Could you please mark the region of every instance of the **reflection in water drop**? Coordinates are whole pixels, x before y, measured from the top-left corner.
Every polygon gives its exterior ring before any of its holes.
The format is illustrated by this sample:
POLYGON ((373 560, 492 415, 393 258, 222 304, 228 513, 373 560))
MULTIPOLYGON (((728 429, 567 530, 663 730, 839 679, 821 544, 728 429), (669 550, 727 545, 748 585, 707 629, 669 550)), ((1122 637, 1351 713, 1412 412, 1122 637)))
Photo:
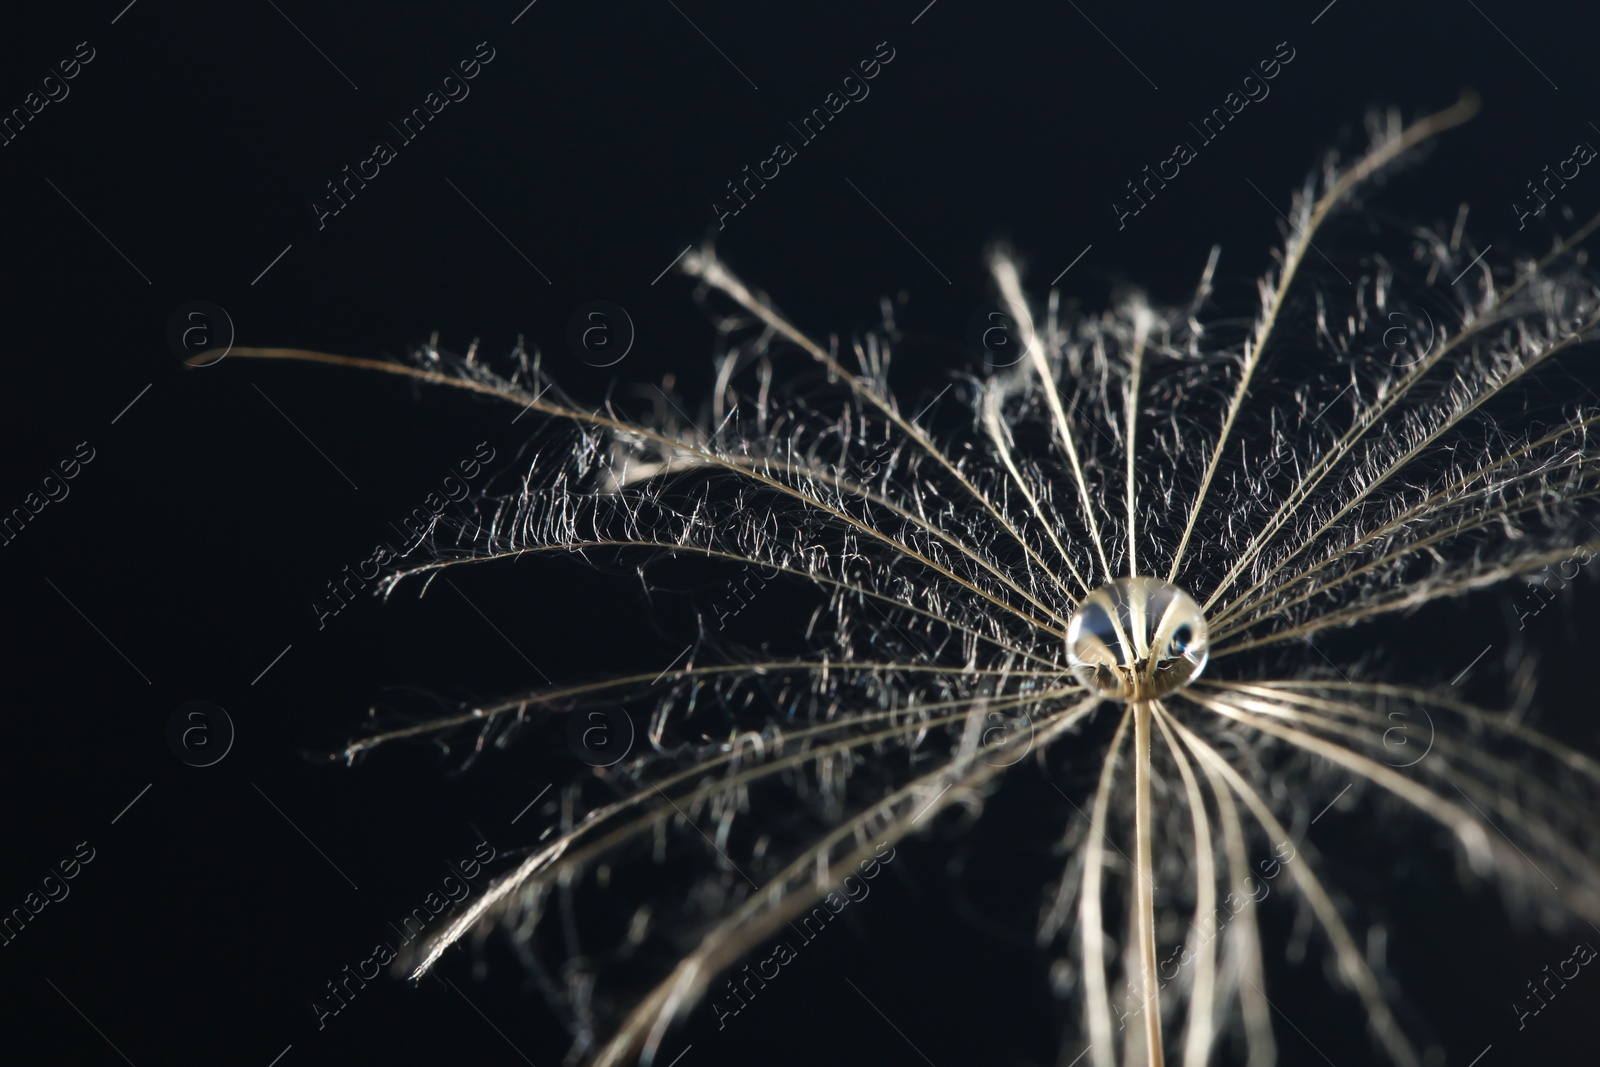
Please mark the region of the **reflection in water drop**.
POLYGON ((1167 582, 1141 577, 1118 579, 1092 593, 1081 604, 1069 624, 1066 641, 1070 670, 1086 687, 1118 700, 1157 699, 1189 684, 1203 671, 1208 655, 1208 626, 1201 608, 1186 592, 1167 582))

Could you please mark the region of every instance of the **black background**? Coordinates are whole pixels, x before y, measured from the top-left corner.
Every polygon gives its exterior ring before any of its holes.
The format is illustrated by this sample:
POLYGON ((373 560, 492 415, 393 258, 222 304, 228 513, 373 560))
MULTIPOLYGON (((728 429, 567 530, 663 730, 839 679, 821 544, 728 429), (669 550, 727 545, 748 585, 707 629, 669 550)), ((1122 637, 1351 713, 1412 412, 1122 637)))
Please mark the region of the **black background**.
MULTIPOLYGON (((1383 209, 1431 223, 1470 203, 1472 232, 1496 254, 1541 249, 1545 230, 1517 231, 1511 203, 1527 180, 1600 133, 1599 8, 1580 2, 1275 3, 1212 5, 734 4, 481 4, 110 3, 12 11, 0 36, 0 108, 11 109, 83 40, 96 56, 0 155, 6 338, 0 507, 10 510, 84 440, 96 458, 0 555, 6 660, 0 908, 10 910, 81 840, 97 851, 63 899, 0 950, 0 1054, 7 1062, 271 1064, 351 1063, 559 1063, 567 1040, 514 961, 490 948, 481 978, 463 952, 418 987, 380 978, 320 1030, 309 1003, 483 839, 509 857, 552 821, 540 791, 585 769, 567 753, 511 748, 461 775, 423 748, 386 752, 351 769, 305 755, 340 748, 389 686, 478 695, 670 662, 685 630, 650 621, 636 581, 557 560, 468 575, 427 595, 360 600, 319 628, 310 602, 486 439, 506 462, 521 438, 502 408, 355 372, 234 360, 186 371, 165 344, 167 320, 184 300, 212 300, 230 313, 238 342, 384 357, 425 339, 502 354, 523 334, 572 394, 598 399, 611 381, 704 383, 715 336, 673 258, 716 228, 711 203, 884 40, 896 54, 870 88, 716 237, 721 255, 814 334, 872 325, 880 296, 904 293, 905 380, 919 384, 963 360, 967 323, 988 296, 981 252, 1006 238, 1028 259, 1036 292, 1091 245, 1059 286, 1091 307, 1126 281, 1169 301, 1187 297, 1214 242, 1232 292, 1248 292, 1278 237, 1279 209, 1328 146, 1358 147, 1362 113, 1373 105, 1432 112, 1474 87, 1484 110, 1384 193, 1383 209), (1110 202, 1284 40, 1296 57, 1226 132, 1120 233, 1110 202), (423 134, 320 230, 310 203, 481 42, 495 57, 423 134), (164 734, 172 710, 197 697, 225 706, 239 733, 225 760, 200 770, 175 759, 164 734), (628 357, 607 371, 584 366, 564 341, 572 310, 593 298, 621 304, 638 330, 628 357)), ((913 843, 870 901, 722 1033, 704 1010, 668 1037, 661 1062, 704 1063, 1054 1063, 1058 1012, 1027 940, 1042 863, 1031 840, 988 860, 979 907, 948 887, 945 842, 913 843)), ((1446 854, 1383 838, 1355 811, 1338 811, 1316 829, 1328 853, 1393 852, 1390 961, 1449 1063, 1577 1062, 1592 1054, 1600 980, 1588 972, 1519 1034, 1510 1001, 1574 940, 1512 925, 1490 893, 1455 891, 1446 854)), ((1404 647, 1443 675, 1495 640, 1482 671, 1536 653, 1550 669, 1540 703, 1592 750, 1593 688, 1580 679, 1596 597, 1581 588, 1512 649, 1499 594, 1433 612, 1404 647)), ((1368 1063, 1371 1043, 1315 964, 1295 969, 1270 952, 1282 1063, 1368 1063)), ((1584 218, 1600 206, 1600 177, 1585 171, 1564 194, 1584 218)))

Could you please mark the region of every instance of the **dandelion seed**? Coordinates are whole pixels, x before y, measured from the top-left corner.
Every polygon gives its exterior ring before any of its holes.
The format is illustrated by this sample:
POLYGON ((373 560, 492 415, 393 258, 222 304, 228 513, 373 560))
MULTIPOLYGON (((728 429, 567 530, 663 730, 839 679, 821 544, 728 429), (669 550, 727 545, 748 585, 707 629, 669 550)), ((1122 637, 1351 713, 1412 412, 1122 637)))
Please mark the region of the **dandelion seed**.
POLYGON ((1318 850, 1290 829, 1356 784, 1349 808, 1389 802, 1450 831, 1469 869, 1556 920, 1600 917, 1600 764, 1506 714, 1476 706, 1421 669, 1403 678, 1308 644, 1346 628, 1549 569, 1594 555, 1600 457, 1589 440, 1600 410, 1549 381, 1600 329, 1600 295, 1580 252, 1598 217, 1526 263, 1475 250, 1458 216, 1448 237, 1419 228, 1411 261, 1419 276, 1455 280, 1430 300, 1426 349, 1400 366, 1385 345, 1410 305, 1388 259, 1374 251, 1349 284, 1320 285, 1310 246, 1423 141, 1471 116, 1466 102, 1404 127, 1392 113, 1370 120, 1371 147, 1348 164, 1332 156, 1295 198, 1251 329, 1208 328, 1215 252, 1189 307, 1161 308, 1133 296, 1095 317, 1067 318, 1052 297, 1040 322, 1010 256, 993 257, 994 282, 1028 349, 1015 365, 962 377, 908 419, 889 384, 891 324, 841 351, 817 343, 705 248, 681 259, 707 301, 727 305, 715 393, 699 406, 672 396, 643 414, 568 400, 535 358, 502 377, 486 362, 427 352, 412 365, 271 348, 239 353, 361 367, 488 394, 543 420, 540 455, 517 488, 387 579, 386 591, 457 568, 534 555, 705 561, 755 572, 815 603, 798 652, 746 654, 710 624, 675 663, 600 681, 571 681, 377 733, 351 744, 350 757, 406 737, 473 735, 478 745, 600 706, 631 705, 649 715, 648 746, 564 791, 560 829, 443 927, 410 966, 421 976, 459 939, 502 922, 574 1032, 574 1058, 604 1065, 653 1060, 670 1028, 788 923, 808 921, 842 877, 964 809, 963 833, 982 832, 982 802, 1008 775, 1041 775, 1079 811, 1063 813, 1061 876, 1041 891, 1038 942, 1076 1011, 1061 1048, 1094 1064, 1206 1064, 1230 1041, 1257 1067, 1276 1057, 1264 936, 1253 906, 1222 906, 1257 882, 1251 850, 1275 844, 1279 874, 1388 1060, 1411 1067, 1421 1058, 1396 1019, 1393 991, 1358 947, 1367 937, 1324 882, 1318 850), (609 942, 541 936, 576 894, 605 899, 626 920, 609 942), (1435 729, 1426 758, 1398 767, 1388 759, 1395 714, 1413 713, 1435 729), (646 993, 620 1006, 610 991, 617 972, 651 966, 646 993), (820 367, 823 382, 795 374, 797 360, 820 367))

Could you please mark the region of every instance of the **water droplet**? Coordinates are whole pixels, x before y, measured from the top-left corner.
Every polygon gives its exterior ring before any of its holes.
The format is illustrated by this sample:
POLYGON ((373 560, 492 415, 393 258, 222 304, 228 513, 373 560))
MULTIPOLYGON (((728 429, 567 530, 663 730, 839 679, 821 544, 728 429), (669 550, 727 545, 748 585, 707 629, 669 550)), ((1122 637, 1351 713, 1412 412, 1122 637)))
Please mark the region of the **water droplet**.
POLYGON ((1202 673, 1208 658, 1208 626, 1202 609, 1185 591, 1170 583, 1147 577, 1117 579, 1095 591, 1081 603, 1069 623, 1066 640, 1069 668, 1083 685, 1110 698, 1127 701, 1157 699, 1187 685, 1202 673))

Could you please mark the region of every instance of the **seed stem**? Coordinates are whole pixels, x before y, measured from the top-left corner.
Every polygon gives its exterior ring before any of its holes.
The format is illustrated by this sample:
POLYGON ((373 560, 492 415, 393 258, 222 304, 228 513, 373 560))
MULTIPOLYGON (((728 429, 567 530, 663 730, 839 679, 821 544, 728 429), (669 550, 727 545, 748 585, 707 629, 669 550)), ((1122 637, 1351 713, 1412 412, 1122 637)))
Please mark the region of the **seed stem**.
POLYGON ((1134 704, 1135 734, 1134 740, 1136 841, 1135 846, 1135 905, 1142 975, 1142 996, 1146 1035, 1147 1061, 1149 1067, 1163 1067, 1164 1061, 1160 1021, 1159 986, 1157 982, 1153 892, 1152 837, 1150 808, 1151 704, 1146 700, 1134 704))

